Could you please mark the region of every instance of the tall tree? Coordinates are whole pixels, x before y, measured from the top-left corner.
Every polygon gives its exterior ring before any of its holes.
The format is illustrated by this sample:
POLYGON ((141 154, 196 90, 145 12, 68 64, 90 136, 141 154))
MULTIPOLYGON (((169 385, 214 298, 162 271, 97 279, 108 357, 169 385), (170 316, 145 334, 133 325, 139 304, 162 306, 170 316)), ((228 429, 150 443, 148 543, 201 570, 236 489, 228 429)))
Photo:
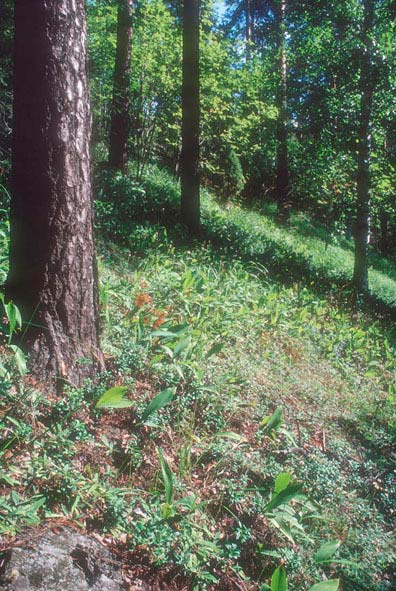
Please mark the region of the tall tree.
POLYGON ((251 57, 251 46, 253 33, 252 28, 253 30, 253 16, 252 11, 251 0, 244 0, 245 4, 245 28, 246 50, 246 60, 249 64, 251 57))
POLYGON ((29 353, 31 371, 39 379, 55 378, 79 385, 86 376, 92 377, 103 364, 98 335, 98 296, 94 246, 90 148, 91 122, 86 65, 86 28, 84 0, 36 0, 15 0, 14 118, 13 127, 13 183, 11 209, 10 268, 6 294, 20 307, 26 328, 21 346, 29 353))
POLYGON ((363 5, 364 12, 361 35, 361 54, 360 77, 360 110, 358 136, 358 159, 357 182, 357 210, 355 230, 355 256, 353 281, 355 289, 360 293, 366 293, 369 287, 368 274, 368 253, 370 206, 370 185, 371 181, 370 174, 371 132, 370 130, 373 102, 374 88, 373 51, 374 0, 364 0, 363 5))
POLYGON ((200 0, 184 0, 183 21, 183 71, 182 94, 182 145, 180 162, 181 174, 181 216, 191 233, 198 233, 200 226, 200 177, 199 170, 200 150, 199 143, 200 121, 200 87, 199 64, 199 32, 200 0))
POLYGON ((277 21, 278 53, 279 66, 278 73, 279 78, 278 82, 277 97, 278 118, 277 125, 277 159, 276 182, 276 198, 279 218, 286 221, 289 216, 288 202, 290 187, 288 156, 288 120, 287 87, 287 67, 286 36, 287 32, 286 25, 286 13, 287 7, 286 0, 277 0, 274 7, 277 21))
POLYGON ((109 165, 114 168, 123 172, 127 172, 127 153, 128 135, 130 124, 130 116, 129 112, 130 104, 130 80, 131 58, 132 24, 133 0, 118 0, 117 33, 117 37, 116 56, 114 74, 112 111, 110 131, 109 152, 109 165))

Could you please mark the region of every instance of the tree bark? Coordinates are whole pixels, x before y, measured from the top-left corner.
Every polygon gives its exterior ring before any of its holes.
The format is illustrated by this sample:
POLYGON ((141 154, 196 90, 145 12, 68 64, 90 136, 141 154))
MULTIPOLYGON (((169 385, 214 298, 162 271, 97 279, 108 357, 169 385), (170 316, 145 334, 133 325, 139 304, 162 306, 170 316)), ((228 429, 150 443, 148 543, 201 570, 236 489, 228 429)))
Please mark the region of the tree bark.
POLYGON ((369 288, 368 273, 368 256, 370 205, 370 186, 371 180, 370 165, 371 143, 371 117, 374 89, 374 84, 372 62, 373 42, 371 37, 374 24, 374 5, 373 0, 364 0, 363 6, 364 12, 362 31, 362 49, 360 73, 360 88, 361 100, 358 135, 358 158, 357 181, 357 210, 355 230, 355 253, 353 282, 355 290, 362 294, 367 293, 369 288))
POLYGON ((390 252, 389 245, 389 217, 387 211, 381 211, 380 216, 380 231, 379 248, 380 252, 386 256, 389 256, 390 252))
POLYGON ((128 136, 130 125, 130 80, 131 58, 132 24, 133 0, 118 0, 117 37, 116 56, 114 74, 112 111, 110 131, 109 152, 109 165, 115 169, 127 173, 127 152, 128 136))
POLYGON ((246 63, 249 64, 251 60, 251 55, 252 33, 252 13, 251 0, 245 0, 245 30, 246 52, 246 63))
POLYGON ((276 185, 275 189, 276 193, 277 207, 278 216, 281 221, 288 221, 290 215, 288 202, 290 189, 290 183, 288 159, 288 120, 287 87, 287 64, 286 41, 286 13, 287 7, 286 0, 278 0, 277 8, 278 32, 279 85, 277 95, 278 118, 277 125, 277 162, 276 185))
POLYGON ((20 344, 29 355, 30 369, 35 377, 44 380, 54 377, 79 386, 85 377, 93 377, 103 366, 98 334, 98 290, 94 248, 90 150, 91 122, 86 65, 86 28, 84 0, 15 0, 14 116, 12 173, 13 185, 11 206, 10 269, 7 284, 7 294, 20 308, 26 328, 20 344))
POLYGON ((182 219, 189 229, 190 233, 198 233, 200 228, 200 180, 199 167, 200 151, 199 142, 200 120, 200 87, 199 64, 199 26, 200 0, 184 0, 183 27, 183 74, 182 97, 182 145, 180 161, 181 175, 181 211, 182 219))

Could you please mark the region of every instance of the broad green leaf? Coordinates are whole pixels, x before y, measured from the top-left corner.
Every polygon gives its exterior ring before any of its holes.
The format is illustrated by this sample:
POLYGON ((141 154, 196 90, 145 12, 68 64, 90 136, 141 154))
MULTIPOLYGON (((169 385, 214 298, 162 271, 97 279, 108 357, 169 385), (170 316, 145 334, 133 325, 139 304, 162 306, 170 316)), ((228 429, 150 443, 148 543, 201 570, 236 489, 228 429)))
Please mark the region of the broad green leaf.
POLYGON ((168 505, 172 505, 173 497, 173 474, 169 466, 164 457, 161 449, 159 447, 158 451, 161 470, 163 482, 164 483, 166 504, 168 505))
POLYGON ((196 507, 197 503, 197 495, 193 494, 179 500, 177 503, 178 506, 182 506, 182 507, 191 511, 196 507))
POLYGON ((133 406, 135 402, 123 398, 128 390, 129 387, 117 386, 112 388, 111 388, 104 393, 98 401, 96 405, 97 408, 125 408, 133 406))
POLYGON ((191 342, 190 336, 186 338, 181 340, 180 340, 176 346, 173 352, 173 357, 176 358, 184 351, 188 348, 191 342))
POLYGON ((19 483, 19 482, 6 474, 7 473, 1 472, 0 473, 0 482, 3 482, 11 486, 20 484, 19 483))
POLYGON ((4 306, 9 323, 9 335, 11 339, 11 337, 17 327, 22 327, 22 321, 20 313, 18 307, 12 302, 10 302, 4 306))
POLYGON ((340 579, 332 579, 334 580, 329 580, 314 584, 314 585, 310 587, 308 591, 338 591, 340 583, 340 579))
POLYGON ((26 510, 30 512, 35 512, 46 503, 46 499, 45 496, 42 496, 38 495, 40 496, 35 496, 30 499, 30 500, 26 502, 26 506, 27 504, 26 510))
POLYGON ((229 431, 231 432, 220 432, 215 435, 216 438, 222 438, 240 442, 241 441, 246 441, 246 437, 237 433, 233 432, 229 431))
POLYGON ((280 521, 274 518, 269 518, 269 522, 273 524, 292 544, 296 543, 291 531, 287 526, 280 521))
POLYGON ((283 407, 278 407, 273 413, 273 414, 268 416, 264 418, 260 425, 263 429, 263 433, 269 433, 274 430, 278 429, 282 423, 283 419, 283 407))
POLYGON ((11 491, 11 499, 14 504, 14 505, 18 506, 20 504, 21 500, 19 496, 15 490, 11 491))
POLYGON ((192 287, 195 281, 194 275, 193 274, 191 270, 187 270, 183 278, 182 288, 184 292, 185 291, 191 287, 192 287))
POLYGON ((170 339, 174 339, 180 336, 190 328, 190 325, 187 323, 183 324, 175 325, 169 327, 156 330, 151 333, 151 336, 160 337, 170 339))
POLYGON ((175 394, 176 388, 169 388, 164 390, 152 399, 144 411, 142 417, 142 422, 144 422, 153 414, 173 400, 175 394))
POLYGON ((298 482, 294 483, 288 485, 286 489, 282 490, 279 494, 274 494, 270 501, 265 508, 266 513, 274 509, 289 502, 294 498, 300 494, 303 484, 298 482))
POLYGON ((271 578, 271 591, 287 591, 287 581, 286 570, 284 566, 281 566, 276 568, 271 578))
POLYGON ((276 494, 277 494, 286 489, 290 482, 292 477, 290 473, 282 472, 276 477, 275 482, 274 490, 276 494))
POLYGON ((206 358, 208 358, 220 352, 223 348, 224 347, 224 343, 214 343, 206 355, 206 358))
POLYGON ((14 345, 10 345, 11 350, 14 352, 14 359, 19 372, 21 376, 25 375, 27 372, 27 366, 25 354, 23 352, 18 346, 14 345))
POLYGON ((338 539, 333 541, 329 541, 323 544, 318 550, 315 554, 314 557, 315 562, 319 563, 330 560, 336 552, 342 543, 338 539))

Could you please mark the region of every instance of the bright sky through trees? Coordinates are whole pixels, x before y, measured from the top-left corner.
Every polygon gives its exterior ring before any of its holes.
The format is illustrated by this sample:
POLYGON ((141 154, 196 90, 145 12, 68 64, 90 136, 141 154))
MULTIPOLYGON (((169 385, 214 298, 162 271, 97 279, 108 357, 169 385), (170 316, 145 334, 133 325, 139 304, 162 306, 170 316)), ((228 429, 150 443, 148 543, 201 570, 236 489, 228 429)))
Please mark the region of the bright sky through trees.
POLYGON ((216 0, 215 4, 219 19, 220 18, 222 18, 224 14, 226 9, 225 5, 224 0, 216 0))

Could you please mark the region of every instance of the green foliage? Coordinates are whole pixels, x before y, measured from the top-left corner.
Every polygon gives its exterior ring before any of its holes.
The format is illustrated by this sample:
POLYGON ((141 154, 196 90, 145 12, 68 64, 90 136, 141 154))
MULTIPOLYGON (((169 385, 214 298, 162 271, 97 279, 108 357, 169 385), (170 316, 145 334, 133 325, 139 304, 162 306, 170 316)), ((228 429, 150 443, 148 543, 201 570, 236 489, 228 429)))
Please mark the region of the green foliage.
POLYGON ((309 588, 309 591, 338 591, 340 583, 339 579, 334 579, 336 580, 329 580, 314 584, 314 585, 309 588))
POLYGON ((268 512, 272 511, 280 506, 288 503, 300 494, 303 485, 300 483, 289 483, 283 488, 279 489, 279 482, 278 484, 278 491, 276 486, 275 491, 265 509, 268 512))
POLYGON ((314 560, 318 563, 322 563, 330 561, 330 560, 339 548, 342 543, 338 540, 334 540, 336 541, 331 541, 324 543, 314 555, 314 560))
POLYGON ((39 494, 27 499, 22 498, 15 492, 10 493, 12 494, 0 497, 0 513, 2 517, 0 524, 0 533, 4 534, 9 532, 15 533, 20 531, 22 527, 31 526, 37 526, 40 522, 40 517, 38 513, 40 509, 45 503, 45 498, 39 494))
POLYGON ((155 413, 160 409, 167 405, 173 400, 175 393, 175 388, 168 388, 159 393, 158 395, 153 398, 144 411, 140 420, 144 423, 155 413))
POLYGON ((165 503, 161 507, 161 514, 164 519, 169 519, 175 515, 175 510, 173 505, 174 485, 174 477, 172 472, 167 462, 164 457, 161 448, 158 451, 161 473, 165 491, 165 503))
MULTIPOLYGON (((176 227, 134 221, 133 203, 118 244, 109 241, 109 218, 99 218, 99 228, 103 227, 100 255, 102 317, 105 322, 104 348, 111 357, 112 373, 103 375, 98 384, 68 390, 63 397, 47 398, 14 380, 1 385, 1 485, 19 489, 23 503, 35 495, 45 499, 34 515, 38 521, 59 514, 83 523, 88 513, 96 530, 127 535, 131 553, 136 547, 147 546, 152 569, 172 566, 199 590, 222 584, 224 573, 260 585, 270 580, 275 558, 285 560, 290 588, 305 588, 324 578, 341 578, 344 589, 368 588, 377 577, 389 586, 393 557, 388 527, 396 489, 386 451, 394 441, 394 350, 392 333, 365 315, 351 315, 348 309, 318 293, 314 284, 278 283, 267 272, 271 264, 292 273, 294 257, 310 261, 311 278, 319 275, 316 256, 322 245, 320 228, 308 226, 317 233, 306 241, 307 219, 297 219, 290 233, 275 225, 270 215, 249 213, 232 205, 227 215, 205 195, 207 233, 212 239, 204 244, 187 242, 176 227), (104 411, 96 406, 101 397, 115 389, 115 404, 126 403, 125 393, 131 391, 131 408, 104 411), (269 241, 273 262, 258 256, 269 241), (343 541, 341 558, 335 557, 339 539, 343 541), (385 474, 373 483, 371 475, 385 474), (349 440, 356 435, 360 446, 349 440)), ((157 199, 151 211, 166 209, 168 186, 176 203, 179 186, 167 175, 154 168, 152 178, 142 177, 144 191, 151 186, 157 199)), ((23 519, 6 499, 7 533, 23 527, 23 519)), ((332 251, 332 267, 335 273, 349 248, 338 243, 332 251)), ((131 181, 119 179, 119 198, 131 181)), ((319 273, 329 272, 324 264, 319 273)))
MULTIPOLYGON (((135 181, 120 173, 105 169, 98 173, 96 181, 97 188, 95 206, 97 224, 105 235, 112 240, 121 240, 128 244, 134 242, 139 245, 139 250, 145 252, 145 246, 153 245, 153 227, 148 225, 147 222, 160 222, 173 213, 177 217, 179 194, 178 187, 168 173, 155 168, 140 182, 135 181), (139 221, 141 225, 135 225, 139 221)), ((158 228, 162 238, 164 232, 162 228, 158 228)))
POLYGON ((260 425, 261 433, 264 435, 271 435, 272 432, 278 431, 283 421, 283 407, 278 407, 272 414, 265 417, 262 421, 260 425))
MULTIPOLYGON (((20 312, 17 306, 11 301, 6 301, 4 294, 0 292, 0 345, 4 342, 6 345, 6 350, 7 354, 2 358, 0 356, 0 379, 5 380, 9 380, 16 369, 20 376, 24 376, 27 372, 26 358, 20 347, 12 343, 14 338, 22 329, 22 320, 20 312)), ((8 267, 8 261, 7 257, 9 240, 9 227, 6 216, 2 217, 1 214, 7 213, 3 210, 0 210, 0 241, 2 247, 2 254, 0 254, 0 283, 4 283, 6 279, 8 267)), ((8 198, 8 193, 5 188, 0 185, 0 189, 2 189, 8 198)))
MULTIPOLYGON (((286 569, 282 564, 281 566, 277 567, 273 573, 271 579, 271 587, 265 585, 261 587, 261 591, 266 591, 267 589, 270 591, 287 591, 288 587, 286 569)), ((308 591, 338 591, 340 583, 339 579, 334 579, 330 580, 327 580, 317 583, 310 587, 308 591)))
POLYGON ((128 390, 128 387, 116 386, 106 391, 101 397, 96 404, 96 408, 108 408, 112 409, 117 408, 125 408, 133 406, 135 404, 129 400, 125 400, 124 396, 128 390))
MULTIPOLYGON (((338 319, 326 302, 306 291, 267 284, 262 268, 220 256, 210 247, 177 248, 169 241, 159 248, 155 241, 147 250, 145 259, 134 259, 132 272, 127 251, 102 252, 102 278, 107 285, 109 318, 106 345, 118 357, 125 385, 139 363, 140 378, 153 383, 148 396, 133 385, 135 418, 122 427, 125 409, 110 415, 122 431, 104 433, 94 405, 114 381, 109 374, 100 385, 70 392, 47 409, 27 399, 26 411, 12 428, 6 449, 29 450, 28 464, 21 463, 16 471, 7 465, 6 476, 25 483, 47 500, 37 513, 42 516, 60 512, 79 520, 88 508, 103 531, 128 532, 131 548, 146 544, 158 566, 173 563, 191 578, 191 587, 202 589, 220 578, 218 573, 230 568, 239 573, 248 550, 258 568, 270 568, 268 557, 250 550, 260 534, 252 526, 263 514, 280 551, 289 543, 299 548, 299 554, 284 550, 291 583, 298 588, 316 581, 325 565, 310 557, 313 537, 317 549, 331 525, 311 517, 319 511, 301 498, 301 488, 292 488, 300 461, 287 451, 290 444, 285 428, 291 430, 285 408, 276 438, 247 439, 234 417, 246 412, 260 434, 260 421, 274 405, 253 378, 274 347, 274 368, 282 362, 283 356, 276 347, 294 335, 301 351, 306 338, 321 349, 331 362, 338 362, 327 349, 327 339, 347 322, 347 314, 338 319), (48 426, 45 434, 24 430, 32 410, 48 426), (75 471, 82 443, 93 450, 84 470, 75 471), (174 371, 179 396, 165 388, 175 365, 180 365, 184 378, 174 371), (164 450, 159 456, 159 478, 155 466, 147 471, 153 448, 164 450), (222 516, 232 516, 233 524, 220 539, 222 516), (146 418, 157 427, 149 430, 141 423, 149 408, 154 411, 146 418), (128 487, 117 485, 117 470, 128 481, 128 487), (209 474, 208 491, 198 483, 204 474, 209 474), (106 459, 101 469, 94 462, 104 454, 106 459), (144 487, 135 480, 144 468, 144 487), (86 429, 77 421, 86 413, 86 429), (290 457, 282 466, 274 458, 290 457), (158 318, 165 319, 160 325, 155 324, 158 318), (223 345, 213 350, 214 343, 223 345), (270 340, 262 340, 267 332, 270 340)), ((343 487, 341 461, 337 472, 313 471, 302 474, 309 497, 322 490, 328 505, 333 499, 334 482, 343 487)), ((310 464, 321 466, 319 451, 310 464)), ((17 516, 7 528, 18 527, 17 516)), ((351 574, 350 589, 354 588, 356 577, 351 574)), ((275 381, 274 399, 280 395, 275 381)), ((354 567, 338 565, 350 573, 354 567)), ((375 567, 366 564, 367 573, 375 567)), ((248 575, 254 578, 249 566, 248 575)))
MULTIPOLYGON (((364 311, 351 313, 352 237, 356 206, 357 123, 360 106, 359 63, 362 4, 355 1, 324 3, 289 3, 287 19, 288 99, 291 116, 288 145, 292 188, 289 198, 294 210, 288 228, 275 224, 273 200, 277 152, 278 39, 275 4, 254 2, 253 44, 246 53, 243 4, 229 0, 222 27, 214 16, 215 2, 202 2, 201 59, 201 171, 204 184, 215 189, 221 204, 204 190, 202 241, 188 241, 179 221, 179 184, 159 164, 178 174, 181 118, 181 29, 178 3, 161 0, 142 0, 134 6, 130 115, 129 176, 105 169, 115 50, 117 3, 91 0, 87 3, 90 79, 94 126, 96 221, 101 243, 100 300, 105 349, 112 371, 80 389, 67 389, 64 396, 40 394, 25 378, 26 358, 12 340, 23 327, 18 309, 0 293, 0 439, 1 533, 9 535, 59 515, 100 531, 124 535, 131 552, 147 549, 149 570, 174 568, 190 589, 230 588, 240 581, 272 590, 287 590, 286 568, 292 589, 326 591, 367 589, 382 591, 392 589, 395 557, 391 539, 396 489, 392 451, 395 441, 395 330, 387 319, 395 316, 396 296, 394 261, 383 257, 395 244, 396 212, 394 204, 395 149, 394 139, 395 23, 389 2, 377 3, 374 31, 377 84, 373 108, 371 296, 364 311), (255 210, 233 204, 246 197, 255 210), (389 316, 375 320, 369 306, 389 316), (342 539, 342 559, 335 558, 342 539)), ((12 1, 5 0, 0 25, 0 195, 0 284, 7 276, 8 226, 7 222, 11 100, 12 1)))
POLYGON ((229 145, 218 145, 219 142, 214 141, 212 145, 213 152, 217 157, 215 162, 210 168, 208 165, 208 178, 217 195, 226 200, 232 198, 236 198, 240 196, 244 188, 245 181, 240 160, 234 149, 229 145))
POLYGON ((271 578, 271 591, 287 591, 288 587, 287 582, 286 570, 283 565, 276 568, 271 578))
MULTIPOLYGON (((159 224, 134 222, 135 197, 118 246, 101 244, 102 315, 106 322, 104 347, 111 354, 117 378, 107 374, 98 385, 69 391, 63 399, 32 402, 31 394, 5 394, 3 404, 14 409, 4 422, 2 450, 11 450, 17 459, 29 449, 27 463, 3 462, 2 477, 46 498, 36 514, 41 518, 60 512, 80 521, 88 508, 97 527, 131 536, 131 549, 140 544, 148 546, 157 566, 173 563, 201 590, 219 580, 219 572, 232 570, 258 582, 258 570, 269 580, 273 567, 269 547, 285 559, 290 584, 304 589, 335 568, 346 589, 355 589, 358 581, 371 581, 375 572, 389 572, 392 556, 382 515, 392 507, 392 483, 390 477, 370 488, 370 502, 366 497, 369 474, 379 470, 374 462, 363 469, 352 463, 353 448, 331 446, 329 434, 326 451, 309 445, 313 427, 303 408, 314 409, 317 423, 322 424, 321 407, 333 415, 332 389, 344 392, 354 428, 367 438, 368 450, 392 440, 392 395, 390 375, 394 364, 392 338, 379 323, 355 317, 302 284, 282 285, 269 280, 268 267, 255 257, 264 239, 272 235, 275 264, 292 269, 291 249, 311 260, 320 244, 320 232, 304 247, 307 220, 297 220, 291 238, 268 217, 232 207, 226 215, 206 196, 207 227, 215 240, 204 245, 183 242, 183 235, 159 224), (116 382, 133 392, 133 408, 103 413, 94 405, 116 382), (329 556, 330 565, 314 559, 323 539, 345 539, 341 560, 329 556), (263 544, 263 533, 253 525, 263 520, 272 540, 263 544), (330 382, 321 384, 322 376, 313 368, 324 363, 330 382), (338 510, 349 500, 350 523, 338 510), (296 391, 301 401, 296 417, 291 402, 296 391), (159 447, 163 452, 159 464, 151 459, 159 447), (365 399, 351 395, 357 388, 366 392, 365 399), (82 443, 91 455, 80 461, 82 443), (333 387, 334 372, 339 372, 341 384, 333 387), (30 416, 46 427, 39 433, 30 416), (309 384, 308 376, 313 371, 318 383, 309 384), (372 523, 372 533, 367 540, 367 523, 372 523), (303 460, 298 450, 307 448, 303 460), (301 481, 307 496, 301 495, 301 481)), ((152 187, 157 200, 150 208, 162 210, 169 186, 176 204, 179 189, 169 176, 155 169, 151 178, 143 177, 142 188, 152 187)), ((20 527, 18 516, 13 516, 7 530, 20 527)), ((119 199, 130 181, 119 180, 119 199)), ((333 252, 339 252, 340 261, 346 252, 339 244, 333 252)), ((341 438, 337 420, 328 421, 341 438)), ((125 402, 125 390, 118 392, 118 402, 125 402)), ((104 225, 104 235, 108 241, 108 226, 104 225)))

